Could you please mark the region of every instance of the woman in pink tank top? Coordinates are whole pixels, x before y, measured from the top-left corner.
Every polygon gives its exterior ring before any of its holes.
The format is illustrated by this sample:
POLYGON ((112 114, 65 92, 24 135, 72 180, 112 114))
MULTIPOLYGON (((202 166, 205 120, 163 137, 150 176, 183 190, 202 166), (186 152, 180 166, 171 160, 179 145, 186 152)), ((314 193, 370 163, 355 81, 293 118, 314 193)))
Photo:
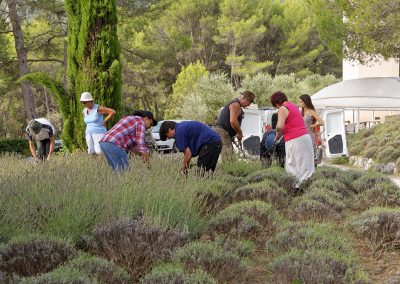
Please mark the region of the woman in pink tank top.
POLYGON ((281 91, 277 91, 270 97, 271 104, 278 109, 278 120, 276 128, 277 134, 274 140, 278 140, 283 134, 285 142, 286 159, 285 164, 285 170, 293 175, 297 178, 297 182, 294 186, 297 191, 300 187, 301 182, 307 179, 315 172, 314 163, 314 156, 311 138, 305 125, 302 115, 297 106, 290 102, 288 100, 285 94, 281 91))

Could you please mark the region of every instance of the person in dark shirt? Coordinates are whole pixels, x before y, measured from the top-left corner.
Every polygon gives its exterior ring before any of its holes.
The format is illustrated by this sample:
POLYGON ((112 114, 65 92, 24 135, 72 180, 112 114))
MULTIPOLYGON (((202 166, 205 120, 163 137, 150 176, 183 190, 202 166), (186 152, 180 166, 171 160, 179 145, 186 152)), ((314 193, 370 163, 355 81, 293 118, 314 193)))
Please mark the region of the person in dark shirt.
POLYGON ((264 133, 262 140, 260 144, 260 158, 263 165, 268 166, 272 165, 272 160, 276 158, 277 164, 284 168, 285 163, 285 143, 283 139, 282 139, 274 146, 276 134, 276 126, 278 119, 278 113, 274 113, 271 118, 271 125, 272 129, 269 130, 264 133))
POLYGON ((239 97, 227 103, 220 113, 217 119, 215 130, 221 138, 222 144, 223 144, 222 155, 224 159, 231 159, 233 152, 233 147, 232 143, 235 136, 239 141, 241 143, 243 136, 241 124, 244 114, 242 109, 247 107, 254 102, 255 96, 252 92, 248 91, 243 91, 239 97))
POLYGON ((54 128, 48 120, 43 118, 34 119, 28 122, 28 126, 26 130, 27 137, 29 141, 29 148, 32 155, 35 161, 42 160, 50 160, 51 155, 54 151, 55 145, 54 132, 54 128), (34 144, 33 139, 35 139, 37 144, 38 150, 37 154, 34 144))
POLYGON ((210 171, 214 173, 222 147, 222 143, 219 135, 212 130, 209 126, 197 121, 187 121, 179 123, 172 121, 164 121, 160 128, 159 135, 160 133, 160 139, 164 141, 173 138, 175 139, 175 143, 180 152, 184 153, 183 161, 181 169, 183 173, 186 173, 190 163, 191 158, 198 156, 197 166, 198 166, 202 174, 210 171))

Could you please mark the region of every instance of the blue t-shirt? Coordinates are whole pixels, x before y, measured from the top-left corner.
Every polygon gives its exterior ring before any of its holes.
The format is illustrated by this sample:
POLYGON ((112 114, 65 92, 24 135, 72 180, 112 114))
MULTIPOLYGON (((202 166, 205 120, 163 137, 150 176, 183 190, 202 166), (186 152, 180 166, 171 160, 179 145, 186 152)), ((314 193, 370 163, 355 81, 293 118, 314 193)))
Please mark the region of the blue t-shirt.
POLYGON ((98 104, 94 104, 94 106, 89 115, 88 113, 88 109, 84 108, 83 112, 84 116, 84 120, 86 124, 87 125, 85 134, 93 134, 106 133, 107 131, 106 127, 102 124, 104 120, 102 115, 98 113, 98 109, 99 105, 98 104))
POLYGON ((186 122, 177 123, 175 127, 175 141, 176 145, 180 152, 183 152, 188 146, 191 151, 193 157, 199 156, 198 155, 201 147, 206 144, 213 142, 221 141, 219 135, 206 125, 202 123, 195 121, 184 121, 186 122))

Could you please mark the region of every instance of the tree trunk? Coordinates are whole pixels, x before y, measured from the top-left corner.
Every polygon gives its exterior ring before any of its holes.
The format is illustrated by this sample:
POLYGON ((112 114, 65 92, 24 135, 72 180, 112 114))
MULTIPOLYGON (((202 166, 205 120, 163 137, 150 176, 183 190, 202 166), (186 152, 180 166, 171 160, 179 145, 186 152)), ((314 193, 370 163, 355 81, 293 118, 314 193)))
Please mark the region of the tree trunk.
MULTIPOLYGON (((18 59, 19 71, 19 75, 22 76, 29 73, 29 70, 27 60, 27 50, 25 46, 24 46, 20 20, 18 16, 17 9, 16 0, 7 0, 8 4, 9 15, 12 26, 15 42, 15 46, 18 59)), ((30 83, 24 80, 20 85, 22 92, 25 114, 28 119, 37 118, 37 113, 35 107, 34 100, 30 83)))

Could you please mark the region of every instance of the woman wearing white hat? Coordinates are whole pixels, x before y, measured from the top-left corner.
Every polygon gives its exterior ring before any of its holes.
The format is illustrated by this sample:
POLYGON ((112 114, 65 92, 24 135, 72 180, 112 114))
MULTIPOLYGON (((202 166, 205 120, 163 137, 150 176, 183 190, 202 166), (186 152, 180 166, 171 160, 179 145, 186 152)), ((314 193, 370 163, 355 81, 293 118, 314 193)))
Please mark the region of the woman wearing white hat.
POLYGON ((106 127, 106 123, 110 120, 115 113, 115 110, 95 104, 91 95, 89 92, 82 92, 80 100, 84 105, 83 116, 87 127, 86 128, 85 136, 89 154, 102 154, 99 144, 100 140, 107 131, 106 127), (104 119, 103 115, 106 115, 106 118, 104 119))

